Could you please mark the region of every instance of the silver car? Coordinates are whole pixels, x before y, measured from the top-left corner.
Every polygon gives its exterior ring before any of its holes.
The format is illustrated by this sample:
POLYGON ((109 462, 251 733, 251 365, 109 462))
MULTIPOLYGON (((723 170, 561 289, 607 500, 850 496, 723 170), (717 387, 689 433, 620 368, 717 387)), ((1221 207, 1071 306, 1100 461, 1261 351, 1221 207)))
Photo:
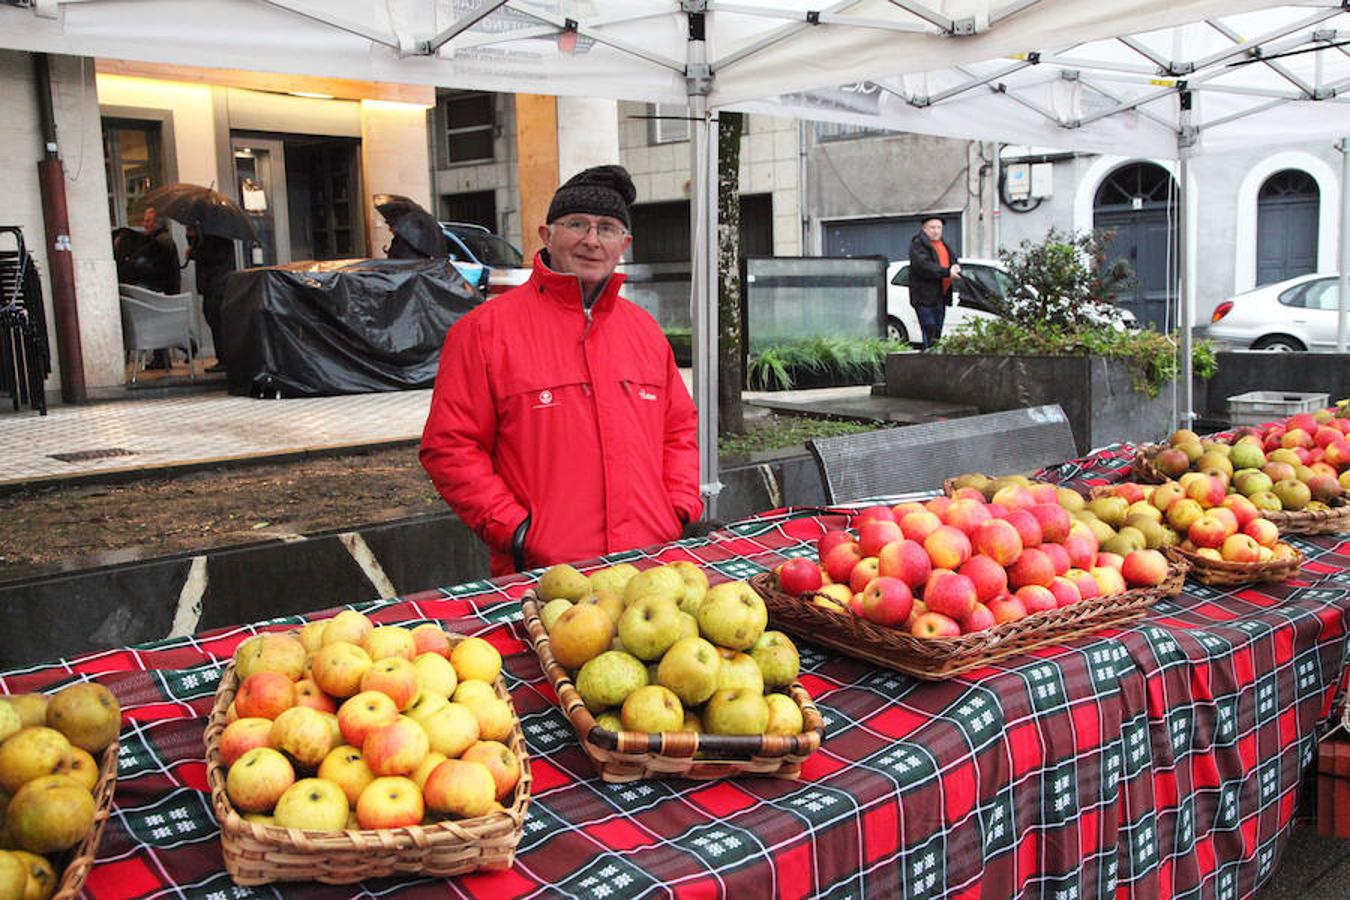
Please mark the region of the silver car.
POLYGON ((1197 329, 1197 333, 1210 339, 1220 349, 1243 349, 1278 351, 1335 351, 1339 295, 1337 275, 1308 274, 1258 288, 1219 303, 1214 309, 1207 327, 1197 329))

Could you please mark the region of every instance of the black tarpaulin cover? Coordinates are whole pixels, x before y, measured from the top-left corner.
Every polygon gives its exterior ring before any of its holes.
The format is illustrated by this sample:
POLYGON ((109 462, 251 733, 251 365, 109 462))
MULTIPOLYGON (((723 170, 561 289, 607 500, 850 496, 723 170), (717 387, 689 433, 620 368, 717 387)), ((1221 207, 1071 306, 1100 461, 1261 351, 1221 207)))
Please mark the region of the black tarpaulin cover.
POLYGON ((428 388, 434 383, 440 350, 449 327, 483 299, 446 258, 431 260, 350 260, 296 263, 232 273, 228 279, 222 314, 229 393, 262 397, 298 397, 428 388))

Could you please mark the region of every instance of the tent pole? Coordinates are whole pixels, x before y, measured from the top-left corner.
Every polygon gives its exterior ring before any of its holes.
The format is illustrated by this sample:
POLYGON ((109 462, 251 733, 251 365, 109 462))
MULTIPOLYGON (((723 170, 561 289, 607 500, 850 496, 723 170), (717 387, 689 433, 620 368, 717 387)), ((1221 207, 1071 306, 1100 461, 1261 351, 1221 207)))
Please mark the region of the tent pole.
POLYGON ((1347 349, 1347 319, 1350 314, 1350 138, 1343 138, 1337 146, 1342 155, 1340 224, 1338 266, 1339 275, 1338 284, 1338 310, 1336 340, 1337 353, 1345 353, 1347 349))
POLYGON ((1189 164, 1196 140, 1191 106, 1192 96, 1190 91, 1179 92, 1180 110, 1178 141, 1179 156, 1178 179, 1178 226, 1180 294, 1179 326, 1180 348, 1181 407, 1177 427, 1190 429, 1194 422, 1192 334, 1195 286, 1190 275, 1192 259, 1195 249, 1189 237, 1192 217, 1189 208, 1189 164))
POLYGON ((689 113, 691 121, 690 160, 692 177, 690 215, 692 353, 694 401, 697 408, 701 490, 705 504, 704 517, 716 519, 718 494, 721 489, 718 467, 718 342, 719 328, 718 305, 718 191, 717 176, 718 140, 714 117, 707 103, 711 82, 703 37, 703 12, 690 13, 687 79, 689 113))

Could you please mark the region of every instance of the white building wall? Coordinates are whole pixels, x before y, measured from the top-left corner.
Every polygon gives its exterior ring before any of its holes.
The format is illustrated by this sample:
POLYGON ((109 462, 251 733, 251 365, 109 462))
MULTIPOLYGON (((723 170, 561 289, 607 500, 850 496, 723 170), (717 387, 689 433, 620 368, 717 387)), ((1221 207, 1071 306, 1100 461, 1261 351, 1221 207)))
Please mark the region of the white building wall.
MULTIPOLYGON (((58 144, 66 175, 67 201, 86 389, 95 398, 113 387, 119 391, 124 378, 121 327, 112 250, 98 101, 92 61, 74 57, 50 56, 58 144)), ((4 85, 0 114, 0 157, 6 161, 0 192, 4 199, 3 224, 18 224, 41 269, 48 334, 53 353, 53 372, 46 385, 49 400, 59 400, 59 374, 48 257, 36 165, 44 157, 31 55, 25 53, 0 50, 0 84, 4 85)), ((0 246, 10 250, 9 239, 0 239, 0 246)))
POLYGON ((382 216, 374 209, 373 196, 376 192, 401 194, 419 202, 429 210, 437 209, 431 194, 430 165, 428 153, 426 109, 419 105, 385 101, 365 100, 360 103, 361 113, 362 160, 365 213, 368 229, 369 251, 373 257, 382 257, 393 236, 382 216))

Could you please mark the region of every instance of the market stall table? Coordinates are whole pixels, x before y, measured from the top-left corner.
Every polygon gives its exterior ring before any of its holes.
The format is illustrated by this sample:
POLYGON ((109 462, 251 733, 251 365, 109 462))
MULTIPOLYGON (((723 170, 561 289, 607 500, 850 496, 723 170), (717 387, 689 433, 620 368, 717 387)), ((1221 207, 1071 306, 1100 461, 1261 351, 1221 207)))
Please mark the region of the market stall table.
MULTIPOLYGON (((1290 583, 1221 589, 1191 584, 1136 623, 1023 656, 940 683, 926 683, 803 644, 801 678, 826 719, 826 742, 803 766, 801 780, 649 781, 607 785, 596 777, 524 638, 517 599, 534 581, 529 575, 472 583, 358 607, 379 622, 443 621, 447 629, 481 635, 498 646, 532 759, 534 794, 513 869, 438 881, 413 877, 367 882, 367 891, 412 896, 553 896, 898 894, 909 897, 1104 896, 1120 890, 1136 896, 1248 896, 1273 873, 1347 663, 1347 622, 1350 618, 1350 535, 1292 539, 1310 560, 1300 578, 1290 583)), ((126 713, 115 807, 86 889, 90 896, 177 895, 233 897, 274 894, 274 888, 236 889, 224 872, 206 784, 202 733, 222 666, 240 641, 257 630, 297 622, 289 619, 95 654, 0 675, 5 692, 44 690, 92 674, 116 693, 126 713)), ((845 523, 840 511, 790 510, 764 514, 711 536, 611 558, 638 562, 695 560, 717 578, 744 578, 810 551, 822 530, 845 523)), ((1054 476, 1082 484, 1119 480, 1128 470, 1131 447, 1060 467, 1054 476)), ((286 895, 348 897, 353 886, 282 885, 286 895)))

